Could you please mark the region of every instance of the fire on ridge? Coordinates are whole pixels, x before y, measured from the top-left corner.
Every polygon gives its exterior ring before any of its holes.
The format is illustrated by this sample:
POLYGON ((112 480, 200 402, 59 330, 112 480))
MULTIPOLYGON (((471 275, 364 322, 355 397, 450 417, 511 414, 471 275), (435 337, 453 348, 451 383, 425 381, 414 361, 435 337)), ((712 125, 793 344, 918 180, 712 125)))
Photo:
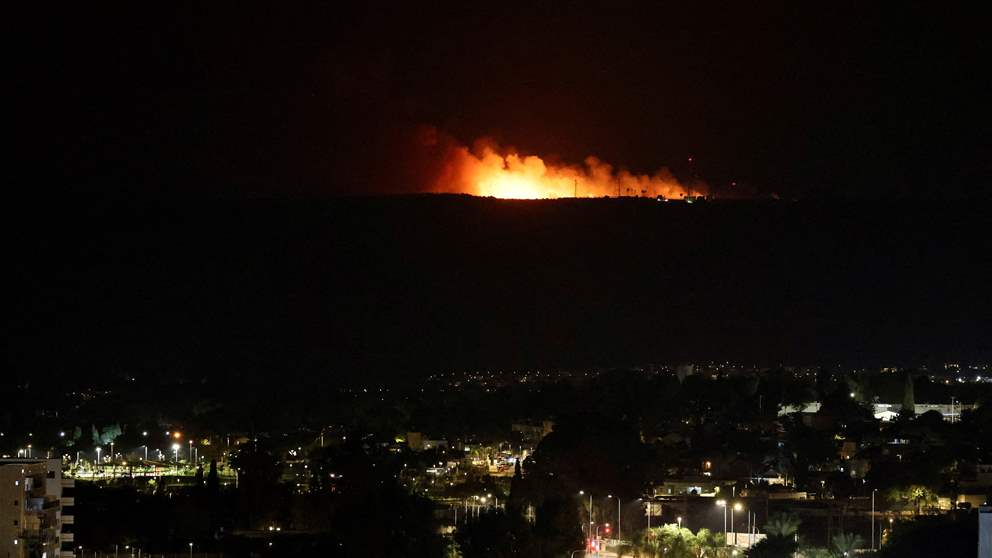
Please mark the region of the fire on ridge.
POLYGON ((441 170, 431 189, 435 192, 462 193, 480 196, 511 199, 595 198, 609 196, 659 197, 666 199, 681 199, 706 194, 705 185, 694 183, 690 185, 677 180, 668 169, 663 168, 652 174, 635 174, 625 170, 615 170, 613 166, 593 156, 587 157, 582 165, 553 164, 536 155, 524 155, 511 150, 503 150, 491 143, 477 142, 477 149, 471 150, 464 146, 452 146, 446 152, 441 170))

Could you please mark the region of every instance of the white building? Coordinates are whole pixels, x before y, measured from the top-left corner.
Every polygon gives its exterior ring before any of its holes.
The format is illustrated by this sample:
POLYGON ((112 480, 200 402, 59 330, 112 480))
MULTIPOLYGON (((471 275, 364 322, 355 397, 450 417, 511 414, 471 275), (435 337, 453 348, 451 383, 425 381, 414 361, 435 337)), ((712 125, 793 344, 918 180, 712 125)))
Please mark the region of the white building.
MULTIPOLYGON (((945 403, 916 403, 914 409, 916 417, 932 410, 937 411, 947 420, 953 422, 960 420, 962 411, 977 409, 977 404, 945 403)), ((873 403, 873 413, 875 418, 887 422, 895 419, 902 408, 902 404, 873 403)), ((779 410, 778 415, 782 416, 794 413, 811 414, 817 413, 821 407, 821 402, 809 402, 799 405, 790 405, 784 406, 779 410)))
POLYGON ((73 557, 73 536, 72 532, 74 499, 71 495, 74 481, 62 477, 60 459, 6 459, 0 461, 0 558, 24 558, 30 556, 40 556, 44 558, 73 557))
POLYGON ((979 509, 979 539, 978 558, 986 558, 992 555, 992 506, 984 506, 979 509))

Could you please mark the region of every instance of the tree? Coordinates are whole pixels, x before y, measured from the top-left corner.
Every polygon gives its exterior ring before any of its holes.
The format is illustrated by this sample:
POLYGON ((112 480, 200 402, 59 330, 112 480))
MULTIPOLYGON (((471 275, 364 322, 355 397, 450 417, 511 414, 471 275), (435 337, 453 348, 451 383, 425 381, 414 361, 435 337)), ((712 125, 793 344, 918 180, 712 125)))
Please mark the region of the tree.
POLYGON ((880 558, 927 558, 938 556, 945 558, 973 558, 977 555, 978 524, 974 512, 929 517, 925 516, 912 521, 900 523, 883 545, 879 554, 880 558))
POLYGON ((479 518, 460 527, 454 536, 461 554, 465 558, 507 558, 529 554, 528 551, 531 541, 529 525, 518 516, 501 512, 483 513, 479 518))
POLYGON ((558 498, 547 498, 537 509, 535 523, 533 527, 534 542, 537 547, 532 556, 545 556, 549 557, 558 556, 581 544, 583 535, 578 527, 581 523, 576 506, 569 500, 558 498))
POLYGON ((552 432, 541 441, 536 450, 525 464, 527 478, 532 480, 534 489, 538 490, 552 480, 561 484, 566 493, 574 493, 581 489, 597 495, 615 494, 625 499, 635 499, 644 489, 652 463, 650 449, 641 442, 639 431, 635 424, 609 417, 581 416, 563 417, 552 432))
POLYGON ((282 492, 279 488, 279 480, 281 473, 281 466, 277 459, 259 443, 250 442, 240 446, 230 461, 237 472, 239 480, 239 499, 249 527, 253 528, 263 522, 274 519, 275 503, 281 499, 282 492))
POLYGON ((784 513, 779 513, 771 516, 765 526, 765 530, 769 537, 791 538, 796 534, 801 523, 801 520, 796 515, 784 513))
POLYGON ((211 459, 209 471, 206 480, 206 486, 208 491, 211 495, 215 495, 219 490, 219 478, 216 459, 211 459))
POLYGON ((752 546, 747 552, 748 558, 792 558, 796 551, 797 545, 793 538, 788 537, 768 536, 752 546))
POLYGON ((643 532, 641 545, 650 556, 663 556, 667 558, 699 558, 699 545, 695 535, 689 529, 670 524, 660 527, 650 529, 643 532))
POLYGON ((726 545, 725 537, 723 533, 714 533, 707 529, 701 528, 696 534, 696 540, 697 554, 698 558, 717 558, 729 553, 729 549, 726 545))
POLYGON ((832 547, 836 555, 842 557, 853 556, 856 549, 860 548, 863 544, 863 539, 858 535, 851 533, 841 533, 834 536, 832 540, 832 547))
POLYGON ((801 522, 797 516, 790 514, 780 513, 770 517, 765 526, 765 530, 768 536, 753 546, 747 553, 748 557, 775 558, 791 558, 797 550, 796 533, 801 522))
POLYGON ((926 486, 920 485, 912 485, 903 487, 897 487, 888 491, 887 495, 890 500, 913 503, 917 515, 921 514, 924 506, 929 507, 933 505, 937 502, 937 495, 933 490, 926 486))

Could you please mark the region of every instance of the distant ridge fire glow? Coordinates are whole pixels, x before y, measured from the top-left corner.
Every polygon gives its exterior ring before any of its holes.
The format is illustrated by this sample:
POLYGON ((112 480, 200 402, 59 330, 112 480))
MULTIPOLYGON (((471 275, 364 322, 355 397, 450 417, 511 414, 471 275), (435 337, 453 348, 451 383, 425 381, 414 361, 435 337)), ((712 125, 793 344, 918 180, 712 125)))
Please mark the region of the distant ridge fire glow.
POLYGON ((625 170, 616 171, 613 166, 593 156, 586 157, 583 165, 553 164, 536 155, 525 155, 510 149, 502 149, 491 142, 477 141, 474 150, 464 146, 454 145, 447 147, 440 174, 430 189, 435 192, 462 193, 480 196, 511 199, 552 199, 556 198, 621 196, 654 197, 661 196, 667 199, 679 199, 687 196, 705 194, 705 186, 701 184, 688 185, 680 182, 665 167, 650 175, 631 173, 625 170))

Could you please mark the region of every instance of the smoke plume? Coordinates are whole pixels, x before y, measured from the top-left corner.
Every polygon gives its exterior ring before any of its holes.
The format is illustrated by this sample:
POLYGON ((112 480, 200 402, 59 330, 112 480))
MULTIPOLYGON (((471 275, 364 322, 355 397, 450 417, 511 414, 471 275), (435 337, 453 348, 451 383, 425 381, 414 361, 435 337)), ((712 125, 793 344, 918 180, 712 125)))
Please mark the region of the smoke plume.
POLYGON ((447 137, 442 137, 432 128, 421 131, 419 141, 434 153, 437 163, 432 165, 434 177, 427 185, 429 191, 439 193, 458 193, 503 198, 526 199, 620 196, 664 197, 668 199, 679 199, 688 195, 706 194, 705 184, 694 182, 688 184, 681 182, 665 167, 651 174, 635 174, 623 169, 616 170, 612 165, 590 155, 579 165, 552 163, 537 155, 523 154, 487 139, 477 140, 471 149, 447 137))

